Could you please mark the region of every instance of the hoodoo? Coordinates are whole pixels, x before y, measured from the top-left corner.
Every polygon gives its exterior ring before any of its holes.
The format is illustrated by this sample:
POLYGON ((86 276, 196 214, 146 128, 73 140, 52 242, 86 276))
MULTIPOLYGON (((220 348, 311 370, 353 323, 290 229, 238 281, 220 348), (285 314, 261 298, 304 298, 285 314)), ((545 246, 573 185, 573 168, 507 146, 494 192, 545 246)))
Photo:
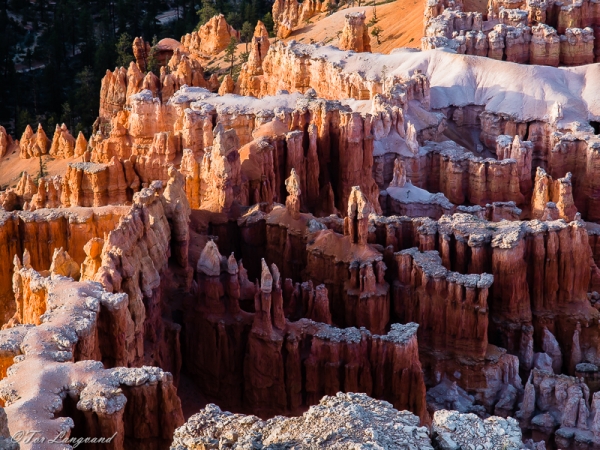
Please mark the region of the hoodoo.
MULTIPOLYGON (((0 113, 0 448, 50 450, 57 435, 65 438, 61 448, 177 450, 262 448, 515 449, 600 449, 600 94, 597 65, 600 16, 594 2, 532 2, 491 0, 487 8, 474 2, 434 0, 421 4, 414 24, 414 3, 401 0, 374 5, 312 0, 276 0, 270 12, 244 0, 239 4, 204 2, 194 14, 188 5, 142 13, 135 25, 117 6, 97 30, 117 42, 113 52, 104 41, 92 60, 74 27, 68 62, 23 65, 43 52, 11 53, 16 70, 0 70, 19 78, 116 58, 100 80, 95 65, 52 94, 75 88, 56 110, 43 112, 50 95, 38 95, 5 122, 0 113), (92 119, 80 102, 89 87, 98 85, 92 119), (419 49, 396 48, 417 28, 419 49), (181 30, 182 39, 150 39, 169 30, 181 30), (37 440, 23 438, 24 430, 35 430, 37 440)), ((58 3, 50 16, 42 1, 34 10, 9 4, 10 27, 33 20, 38 41, 52 35, 45 27, 64 12, 58 3)))

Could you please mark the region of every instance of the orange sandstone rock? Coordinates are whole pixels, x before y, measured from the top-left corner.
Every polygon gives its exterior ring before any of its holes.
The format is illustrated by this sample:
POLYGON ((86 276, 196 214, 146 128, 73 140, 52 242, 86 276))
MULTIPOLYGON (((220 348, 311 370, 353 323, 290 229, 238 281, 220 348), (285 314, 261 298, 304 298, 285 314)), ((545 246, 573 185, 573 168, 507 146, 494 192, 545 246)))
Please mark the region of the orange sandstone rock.
POLYGON ((80 275, 80 266, 70 256, 63 248, 58 248, 60 249, 55 249, 52 259, 52 263, 49 270, 51 275, 59 275, 75 279, 76 281, 80 275))
POLYGON ((65 124, 59 125, 57 124, 50 148, 49 154, 55 158, 59 158, 64 159, 73 157, 75 153, 76 140, 69 132, 65 124))
POLYGON ((226 74, 219 88, 218 93, 220 95, 225 95, 234 92, 235 86, 234 82, 231 76, 232 75, 226 74))
POLYGON ((355 13, 349 13, 345 15, 345 22, 340 39, 339 47, 343 50, 352 50, 356 52, 370 52, 371 50, 369 31, 365 23, 366 16, 364 12, 357 12, 355 13))
POLYGON ((216 55, 226 48, 232 38, 239 40, 239 32, 237 31, 227 23, 223 14, 220 14, 213 17, 205 24, 201 26, 197 32, 193 32, 182 37, 181 42, 183 46, 193 55, 199 57, 211 57, 216 55))
POLYGON ((176 48, 173 53, 173 56, 169 59, 168 64, 160 69, 160 81, 162 85, 161 94, 162 101, 165 102, 178 90, 184 85, 198 87, 208 87, 208 83, 204 78, 204 72, 201 63, 196 59, 192 58, 179 48, 176 48))
POLYGON ((104 240, 101 238, 92 238, 84 245, 84 250, 86 257, 81 266, 81 281, 89 280, 93 280, 102 263, 101 256, 104 240))
POLYGON ((574 220, 577 212, 577 209, 573 201, 572 184, 571 180, 572 176, 570 172, 563 178, 554 181, 540 166, 536 171, 535 184, 533 189, 532 204, 532 217, 541 219, 545 212, 548 203, 552 201, 557 209, 558 217, 570 221, 574 220))
POLYGON ((265 25, 260 21, 258 21, 251 43, 250 52, 247 62, 242 65, 236 88, 236 93, 243 95, 249 95, 256 96, 260 95, 262 79, 261 75, 263 74, 262 63, 270 47, 269 35, 265 25))
POLYGON ((560 63, 567 66, 589 64, 594 62, 594 33, 593 29, 588 27, 583 29, 577 28, 567 28, 564 35, 560 35, 560 63))
POLYGON ((201 201, 203 208, 217 212, 228 212, 235 201, 240 201, 242 198, 241 167, 239 153, 239 141, 234 130, 226 130, 220 123, 215 130, 215 141, 211 152, 205 154, 202 161, 200 177, 202 181, 201 188, 201 201))
POLYGON ((296 0, 277 0, 273 3, 272 14, 278 38, 283 39, 287 38, 293 30, 308 22, 312 17, 321 12, 326 12, 330 2, 326 0, 322 1, 318 0, 308 0, 300 3, 296 0))
POLYGON ((142 37, 136 37, 133 42, 133 53, 136 60, 136 63, 141 72, 146 72, 147 66, 147 62, 151 51, 151 47, 149 43, 144 41, 142 37))
POLYGON ((50 146, 50 141, 47 137, 40 123, 36 133, 34 133, 30 125, 27 125, 20 141, 20 157, 23 159, 27 159, 41 156, 47 154, 50 146))
POLYGON ((0 158, 6 155, 8 152, 13 143, 13 140, 11 135, 7 133, 6 129, 4 127, 0 126, 0 158))
POLYGON ((530 55, 530 63, 543 65, 558 66, 560 59, 560 39, 555 29, 552 28, 544 24, 540 24, 532 27, 532 35, 530 55))

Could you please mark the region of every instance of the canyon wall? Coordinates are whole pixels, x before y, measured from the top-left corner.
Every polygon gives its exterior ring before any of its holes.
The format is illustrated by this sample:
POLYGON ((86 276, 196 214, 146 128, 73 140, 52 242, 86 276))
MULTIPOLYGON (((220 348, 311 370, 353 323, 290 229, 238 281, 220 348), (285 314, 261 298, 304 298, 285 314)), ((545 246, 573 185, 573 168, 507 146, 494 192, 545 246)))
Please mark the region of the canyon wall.
MULTIPOLYGON (((105 369, 101 361, 112 361, 124 348, 119 336, 126 331, 131 320, 126 293, 112 294, 104 291, 98 283, 88 282, 81 283, 62 277, 44 277, 32 269, 16 260, 15 290, 24 305, 37 304, 44 311, 45 323, 32 327, 18 327, 0 331, 0 339, 4 349, 12 348, 17 361, 7 369, 0 384, 0 393, 8 418, 8 425, 13 436, 19 437, 19 433, 27 433, 34 420, 38 438, 67 440, 72 436, 79 438, 91 437, 104 438, 107 448, 149 448, 168 444, 174 429, 183 423, 183 415, 171 374, 153 367, 105 369), (52 414, 41 417, 38 410, 46 410, 52 414)), ((37 448, 34 440, 21 439, 21 449, 37 448)))
MULTIPOLYGON (((14 293, 14 315, 0 333, 3 344, 1 396, 7 411, 9 428, 13 434, 28 429, 34 419, 40 438, 103 437, 108 448, 167 448, 175 428, 184 422, 176 387, 180 365, 178 326, 162 318, 161 280, 168 281, 167 260, 172 254, 176 265, 187 271, 188 221, 189 209, 183 188, 183 177, 177 172, 170 172, 166 188, 158 182, 136 194, 130 207, 105 207, 106 213, 101 216, 103 208, 64 208, 56 211, 7 213, 3 228, 18 225, 9 238, 16 243, 11 250, 15 252, 12 282, 14 293), (51 236, 71 238, 66 247, 74 246, 73 259, 62 249, 55 248, 49 263, 41 253, 27 251, 29 241, 18 238, 26 235, 38 245, 48 244, 40 238, 40 229, 53 223, 60 227, 61 221, 65 230, 52 228, 51 236), (29 216, 37 229, 33 232, 23 229, 29 216), (90 227, 99 216, 107 230, 90 227), (39 409, 52 411, 50 418, 38 419, 39 409), (51 269, 38 271, 32 267, 34 263, 51 269), (172 374, 150 365, 154 363, 169 369, 172 374), (106 214, 118 215, 116 220, 107 220, 106 214), (76 281, 81 263, 82 281, 76 281), (15 254, 24 249, 22 262, 15 254), (71 386, 64 396, 64 386, 71 386), (47 388, 54 394, 43 394, 47 388)), ((23 441, 21 448, 33 448, 33 441, 23 441)))
MULTIPOLYGON (((424 401, 425 390, 419 363, 415 324, 403 325, 395 324, 387 335, 373 335, 368 331, 354 328, 340 329, 307 319, 291 322, 285 319, 284 312, 293 309, 292 302, 304 303, 307 313, 318 307, 319 295, 327 297, 327 289, 316 295, 304 286, 294 288, 290 279, 282 280, 276 265, 269 267, 263 262, 260 286, 248 282, 246 270, 233 257, 223 258, 210 240, 199 259, 196 280, 199 298, 189 299, 196 305, 186 319, 186 360, 195 380, 210 397, 220 398, 224 403, 236 408, 246 405, 261 415, 291 413, 316 402, 324 395, 342 390, 364 392, 415 412, 425 423, 429 420, 424 401), (239 307, 248 300, 254 301, 254 313, 247 313, 239 307), (215 351, 207 352, 203 342, 214 342, 215 351), (304 348, 309 349, 308 355, 303 352, 304 348)), ((329 306, 326 300, 316 317, 329 317, 329 306)))
MULTIPOLYGON (((536 3, 505 4, 501 1, 492 1, 485 21, 481 13, 464 12, 459 8, 454 7, 438 10, 438 15, 426 17, 425 35, 422 39, 422 49, 450 48, 459 53, 482 56, 524 64, 534 64, 554 66, 572 66, 594 63, 596 59, 595 29, 600 23, 600 19, 591 13, 585 12, 582 20, 581 4, 574 4, 563 8, 556 3, 545 3, 541 6, 536 3), (552 14, 545 14, 551 9, 552 14), (543 12, 537 8, 543 8, 543 12)), ((586 12, 593 7, 583 7, 586 12)))

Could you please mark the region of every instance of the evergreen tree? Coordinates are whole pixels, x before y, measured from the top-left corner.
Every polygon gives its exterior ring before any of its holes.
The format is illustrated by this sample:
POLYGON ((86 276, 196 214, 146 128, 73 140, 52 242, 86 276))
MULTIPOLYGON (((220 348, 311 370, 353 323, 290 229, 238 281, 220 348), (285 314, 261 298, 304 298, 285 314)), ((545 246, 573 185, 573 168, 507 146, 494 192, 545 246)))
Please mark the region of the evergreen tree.
POLYGON ((33 123, 34 119, 31 113, 26 109, 22 109, 18 111, 16 122, 16 127, 15 132, 17 137, 20 139, 27 126, 33 123))
POLYGON ((159 63, 156 57, 157 49, 156 49, 158 41, 156 34, 152 40, 152 45, 147 61, 147 72, 152 72, 159 77, 160 74, 160 68, 159 63))
POLYGON ((39 172, 36 178, 35 179, 36 184, 38 183, 40 179, 44 177, 48 174, 47 169, 47 162, 45 161, 43 156, 39 156, 39 172))
POLYGON ((226 16, 226 20, 228 24, 235 28, 239 30, 242 26, 243 20, 241 14, 237 12, 229 12, 226 16))
MULTIPOLYGON (((107 70, 119 65, 127 66, 134 58, 131 47, 132 37, 140 36, 149 41, 156 35, 158 40, 167 37, 178 37, 190 32, 198 25, 202 25, 219 13, 224 13, 229 23, 242 32, 242 39, 246 44, 251 42, 254 25, 258 18, 262 19, 271 34, 273 30, 270 1, 263 0, 37 0, 0 0, 0 124, 19 137, 27 124, 41 120, 45 125, 68 122, 69 127, 84 130, 89 133, 98 114, 100 82, 107 70), (176 20, 164 25, 159 24, 155 18, 158 13, 173 7, 179 8, 180 12, 176 20), (28 21, 34 30, 24 28, 28 21)), ((229 73, 235 74, 234 66, 247 58, 248 45, 245 53, 236 58, 235 51, 228 56, 229 73)), ((158 73, 158 63, 150 60, 149 69, 158 73)))
POLYGON ((374 26, 371 31, 371 35, 375 37, 377 42, 377 44, 381 44, 380 39, 381 34, 383 30, 382 29, 382 28, 378 26, 374 26))
POLYGON ((116 48, 117 60, 116 62, 117 66, 121 66, 127 68, 132 61, 134 61, 134 57, 132 47, 132 39, 130 35, 126 32, 121 34, 116 44, 116 48))
POLYGON ((99 102, 98 89, 100 83, 89 66, 85 66, 83 70, 76 75, 76 82, 77 86, 74 98, 76 115, 80 121, 87 130, 91 131, 91 127, 97 116, 99 107, 99 102))
POLYGON ((212 0, 202 0, 202 7, 198 10, 197 15, 199 16, 200 20, 196 28, 198 28, 206 23, 214 16, 219 14, 219 10, 216 9, 211 1, 212 0))
POLYGON ((237 42, 235 38, 231 36, 230 42, 225 50, 225 61, 230 62, 230 75, 233 76, 233 68, 236 58, 235 54, 237 46, 237 42))
POLYGON ((270 35, 273 35, 274 31, 274 21, 271 12, 267 12, 263 17, 262 21, 270 35))
POLYGON ((245 51, 247 54, 248 50, 248 43, 251 42, 252 38, 253 38, 254 32, 253 28, 250 22, 246 21, 247 22, 244 22, 240 33, 242 41, 245 43, 245 51))

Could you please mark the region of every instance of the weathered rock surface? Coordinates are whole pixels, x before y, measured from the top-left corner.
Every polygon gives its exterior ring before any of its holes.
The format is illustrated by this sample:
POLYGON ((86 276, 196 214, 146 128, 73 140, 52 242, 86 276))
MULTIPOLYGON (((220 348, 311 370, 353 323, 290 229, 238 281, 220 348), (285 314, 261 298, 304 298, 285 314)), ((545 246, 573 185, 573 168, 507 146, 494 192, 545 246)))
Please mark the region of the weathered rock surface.
POLYGON ((151 47, 149 43, 144 41, 143 37, 136 37, 133 42, 132 47, 137 66, 144 74, 147 70, 147 64, 151 51, 151 47))
POLYGON ((20 157, 23 159, 36 158, 47 154, 50 146, 50 142, 40 123, 35 134, 29 124, 27 126, 19 142, 20 148, 20 157))
POLYGON ((461 414, 455 411, 438 410, 434 415, 431 433, 434 441, 438 448, 447 449, 461 448, 471 446, 486 448, 511 449, 517 450, 523 448, 521 433, 517 421, 511 418, 505 419, 498 417, 493 417, 483 420, 472 414, 461 414))
POLYGON ((567 448, 576 441, 586 441, 593 446, 598 445, 597 435, 598 409, 599 395, 595 392, 592 397, 589 389, 582 379, 561 375, 557 375, 537 368, 532 371, 525 388, 525 393, 521 407, 517 414, 522 426, 532 429, 545 436, 555 433, 554 441, 558 447, 567 448))
POLYGON ((258 20, 251 43, 250 53, 247 62, 242 65, 241 71, 237 83, 236 92, 242 95, 253 95, 256 93, 260 93, 263 80, 262 76, 263 74, 262 64, 270 47, 269 34, 264 24, 258 20))
POLYGON ((260 286, 248 282, 246 270, 232 256, 228 259, 221 256, 215 244, 210 240, 199 257, 196 278, 198 297, 190 300, 195 304, 186 318, 186 328, 190 330, 186 337, 187 360, 196 381, 208 395, 219 398, 235 407, 245 406, 262 415, 292 413, 316 402, 325 394, 333 394, 339 390, 351 392, 359 391, 390 401, 397 407, 414 411, 426 423, 429 419, 425 404, 425 390, 419 363, 415 324, 393 324, 388 334, 375 335, 364 329, 341 329, 306 319, 293 322, 285 319, 285 311, 300 309, 307 315, 330 321, 325 289, 318 287, 315 294, 308 285, 294 288, 290 279, 282 282, 278 269, 273 265, 269 268, 263 260, 260 286), (239 305, 253 299, 254 313, 246 313, 239 305), (206 353, 201 342, 215 342, 215 352, 206 353), (344 367, 345 377, 327 367, 344 367), (234 348, 244 355, 243 359, 234 357, 230 352, 234 348), (308 354, 299 351, 306 346, 308 354))
POLYGON ((218 94, 222 96, 228 94, 233 93, 235 89, 235 84, 231 75, 227 74, 223 79, 223 80, 220 87, 219 86, 218 94))
POLYGON ((483 420, 472 414, 461 414, 455 411, 436 411, 431 432, 425 427, 419 427, 418 419, 405 411, 397 411, 387 402, 374 400, 363 394, 338 394, 334 396, 325 396, 300 417, 293 418, 277 417, 264 421, 257 417, 225 412, 212 403, 199 413, 191 417, 186 424, 176 430, 172 450, 190 450, 200 445, 209 448, 224 445, 244 446, 248 445, 277 446, 283 443, 300 448, 321 447, 336 449, 353 448, 357 446, 378 446, 391 449, 455 449, 479 444, 483 448, 504 448, 508 449, 537 448, 541 450, 543 446, 523 446, 520 428, 515 420, 493 417, 483 420))
POLYGON ((422 49, 449 48, 462 53, 515 62, 554 66, 562 65, 569 66, 588 64, 594 62, 597 53, 593 26, 597 28, 600 17, 591 11, 596 7, 587 2, 577 3, 564 6, 554 2, 512 2, 492 1, 486 22, 482 20, 481 14, 461 11, 460 6, 447 8, 433 8, 425 12, 425 36, 422 40, 422 49), (576 11, 577 18, 570 16, 576 11), (587 18, 582 19, 581 14, 587 18))
POLYGON ((17 338, 19 345, 14 351, 18 361, 7 370, 6 376, 0 383, 0 392, 8 417, 8 425, 13 435, 18 437, 18 431, 27 429, 34 420, 38 438, 43 438, 42 446, 37 442, 21 438, 21 448, 47 448, 46 440, 58 438, 65 439, 80 431, 84 437, 107 438, 108 448, 145 448, 169 439, 174 429, 183 423, 183 416, 171 374, 153 367, 104 369, 101 359, 108 361, 123 348, 118 336, 125 331, 129 315, 127 294, 108 294, 96 283, 78 283, 59 276, 45 278, 25 265, 19 269, 16 287, 24 305, 31 305, 34 299, 31 295, 35 289, 42 292, 46 301, 43 305, 45 323, 32 327, 21 327, 0 331, 0 338, 4 349, 17 338), (63 396, 66 388, 69 395, 63 396))
POLYGON ((293 30, 307 22, 314 16, 320 12, 326 11, 330 3, 329 1, 311 0, 300 3, 296 0, 277 0, 273 3, 272 14, 278 38, 283 39, 287 38, 293 30))
POLYGON ((0 126, 0 158, 6 155, 9 151, 13 144, 13 139, 11 135, 7 133, 6 129, 4 127, 0 126))
POLYGON ((542 219, 546 212, 548 202, 553 202, 557 211, 557 217, 552 217, 551 220, 555 220, 559 218, 569 221, 574 221, 577 209, 574 203, 572 190, 571 173, 567 173, 565 177, 554 180, 539 166, 536 172, 535 182, 532 199, 532 217, 542 219))
POLYGON ((83 248, 86 242, 98 235, 102 236, 115 228, 127 208, 110 206, 93 210, 84 208, 74 209, 43 210, 32 212, 25 212, 1 213, 0 218, 0 238, 3 264, 0 273, 0 302, 1 310, 0 321, 4 324, 11 318, 15 311, 14 296, 12 289, 13 261, 16 256, 20 256, 26 253, 29 264, 37 271, 44 271, 50 268, 55 250, 62 248, 80 265, 86 257, 83 248))
POLYGON ((395 410, 388 402, 374 400, 363 394, 340 394, 322 397, 318 405, 312 407, 300 417, 290 418, 278 417, 264 421, 254 416, 247 416, 225 412, 212 403, 199 413, 191 417, 188 422, 176 431, 172 449, 177 450, 193 449, 200 445, 209 448, 223 442, 236 446, 253 445, 270 446, 289 445, 301 448, 314 446, 335 449, 353 448, 357 446, 381 446, 392 449, 408 448, 433 449, 427 428, 419 426, 418 418, 408 412, 395 410))
POLYGON ((187 34, 181 38, 181 43, 189 52, 198 57, 211 57, 216 55, 226 48, 232 38, 239 41, 239 32, 228 24, 223 13, 213 17, 205 24, 200 27, 198 31, 187 34))

